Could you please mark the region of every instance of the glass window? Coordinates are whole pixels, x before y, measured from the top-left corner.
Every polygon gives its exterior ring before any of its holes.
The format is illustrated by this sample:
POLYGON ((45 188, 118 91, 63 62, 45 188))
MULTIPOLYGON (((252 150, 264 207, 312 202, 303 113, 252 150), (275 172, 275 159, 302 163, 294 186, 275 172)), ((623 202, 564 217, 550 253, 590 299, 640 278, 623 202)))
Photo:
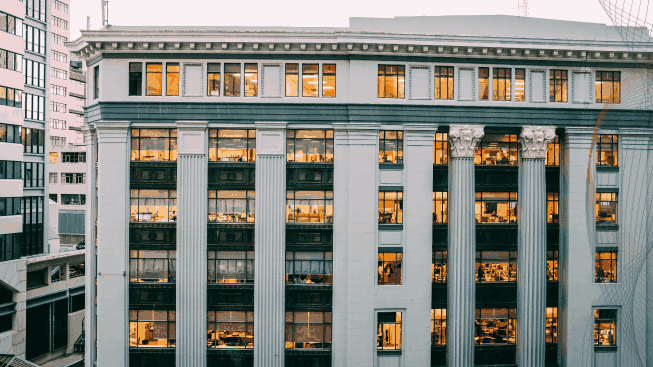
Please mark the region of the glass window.
POLYGON ((617 283, 617 250, 597 250, 595 257, 595 273, 596 283, 617 283))
POLYGON ((287 162, 325 162, 332 163, 334 149, 333 130, 287 130, 287 162))
POLYGON ((225 75, 224 86, 224 96, 233 96, 240 97, 241 73, 241 64, 229 63, 225 63, 224 70, 225 75))
POLYGON ((620 85, 621 75, 619 71, 596 71, 596 103, 620 103, 620 85))
POLYGON ((617 309, 594 309, 594 346, 617 346, 617 309))
POLYGON ((547 251, 547 281, 551 281, 558 282, 558 251, 547 251))
POLYGON ((546 166, 559 166, 560 162, 560 148, 559 137, 556 135, 554 139, 548 144, 548 148, 546 158, 546 163, 545 161, 546 166))
POLYGON ((517 68, 515 71, 515 102, 525 102, 525 82, 526 78, 525 69, 521 68, 517 68))
POLYGON ((448 165, 448 133, 435 133, 434 156, 434 164, 439 165, 448 165))
POLYGON ((318 80, 319 76, 319 64, 302 64, 302 97, 318 97, 318 88, 319 84, 318 80))
POLYGON ((405 65, 378 65, 378 98, 404 98, 405 72, 405 65))
POLYGON ((53 266, 50 271, 51 277, 51 283, 53 283, 65 280, 65 275, 64 268, 61 266, 53 266))
POLYGON ((447 196, 448 192, 433 192, 433 224, 440 224, 447 223, 448 217, 447 219, 448 209, 447 205, 448 201, 447 196))
POLYGON ((333 256, 332 252, 300 252, 286 251, 286 284, 333 284, 333 256))
POLYGON ((290 64, 285 64, 286 95, 286 97, 298 97, 299 71, 299 64, 292 63, 290 64))
POLYGON ((511 91, 512 73, 512 69, 508 68, 493 68, 493 100, 498 101, 511 101, 511 91))
POLYGON ((237 130, 215 129, 209 129, 209 161, 232 162, 255 162, 256 158, 256 130, 237 130))
POLYGON ((255 260, 254 251, 209 251, 207 268, 208 280, 209 283, 254 283, 254 262, 255 260))
POLYGON ((617 197, 617 193, 596 193, 596 220, 597 224, 605 224, 612 223, 616 224, 617 207, 618 201, 617 197))
POLYGON ((379 163, 403 163, 403 131, 379 131, 379 163))
POLYGON ((209 190, 209 206, 208 221, 211 223, 253 223, 255 218, 255 192, 252 190, 209 190))
POLYGON ((446 345, 446 309, 431 309, 431 346, 441 346, 446 345))
POLYGON ((130 250, 130 282, 167 282, 174 283, 176 278, 176 251, 156 250, 130 250))
POLYGON ((147 88, 147 96, 162 96, 162 77, 163 67, 161 63, 146 63, 146 70, 147 78, 146 76, 147 88))
POLYGON ((489 96, 489 68, 487 67, 479 67, 479 100, 488 100, 489 96))
POLYGON ((476 309, 475 340, 475 344, 515 344, 515 332, 516 308, 496 308, 494 309, 476 309))
POLYGON ((166 63, 166 94, 169 96, 179 96, 179 74, 180 70, 179 63, 166 63))
POLYGON ((207 63, 207 89, 208 87, 207 94, 209 96, 220 96, 221 70, 221 63, 207 63))
POLYGON ((403 192, 395 192, 379 191, 379 223, 388 224, 403 224, 403 192))
POLYGON ((517 165, 518 139, 518 134, 485 134, 475 152, 475 164, 480 165, 517 165))
POLYGON ((333 223, 333 191, 287 191, 287 201, 286 214, 288 223, 333 223))
POLYGON ((85 276, 85 263, 81 262, 83 263, 75 264, 70 264, 68 273, 69 279, 75 278, 78 277, 85 276))
POLYGON ((566 70, 549 70, 550 82, 550 102, 567 102, 567 94, 568 76, 566 70))
POLYGON ((336 97, 336 64, 322 64, 322 97, 336 97))
POLYGON ((85 196, 87 195, 81 194, 61 194, 61 204, 64 205, 85 205, 85 196))
POLYGON ((258 64, 245 64, 245 97, 257 97, 258 73, 258 64))
POLYGON ((453 98, 454 84, 454 67, 439 66, 435 66, 434 71, 434 94, 436 101, 437 99, 452 100, 453 98))
POLYGON ((557 307, 546 307, 546 343, 557 343, 557 307))
POLYGON ((253 348, 254 340, 254 313, 250 311, 208 311, 207 319, 208 323, 207 340, 207 346, 211 348, 253 348))
POLYGON ((618 135, 598 135, 597 154, 597 166, 618 166, 618 135))
POLYGON ((176 221, 176 190, 145 190, 131 189, 131 222, 172 222, 176 221))
POLYGON ((517 201, 517 192, 477 192, 476 195, 475 209, 476 223, 516 223, 517 221, 516 211, 517 201))
POLYGON ((132 129, 132 142, 131 161, 177 161, 177 129, 132 129))
POLYGON ((176 312, 163 310, 129 310, 129 347, 160 347, 176 347, 176 312))
POLYGON ((447 251, 432 251, 432 283, 446 283, 447 279, 447 251))
POLYGON ((402 312, 377 312, 377 350, 401 350, 402 338, 402 312))
POLYGON ((285 348, 289 349, 296 348, 331 348, 332 344, 332 312, 318 312, 304 311, 302 312, 286 312, 285 329, 285 348))
POLYGON ((559 193, 548 192, 547 195, 547 223, 559 223, 559 193))
POLYGON ((379 248, 378 259, 378 285, 402 285, 402 252, 383 252, 384 248, 379 248))
POLYGON ((476 282, 516 282, 516 273, 517 251, 476 251, 476 282))

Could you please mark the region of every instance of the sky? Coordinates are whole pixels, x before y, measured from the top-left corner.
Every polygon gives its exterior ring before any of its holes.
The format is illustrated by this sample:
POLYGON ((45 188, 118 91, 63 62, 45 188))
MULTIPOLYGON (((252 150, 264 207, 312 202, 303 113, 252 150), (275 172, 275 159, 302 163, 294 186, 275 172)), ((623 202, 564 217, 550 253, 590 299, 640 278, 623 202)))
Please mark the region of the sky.
MULTIPOLYGON (((309 1, 301 0, 249 0, 245 1, 203 0, 109 0, 109 24, 121 26, 188 26, 192 25, 213 26, 235 26, 348 27, 349 17, 367 17, 390 18, 396 16, 486 15, 520 15, 518 8, 518 0, 376 0, 372 1, 348 0, 309 1)), ((528 13, 529 17, 611 24, 610 20, 597 0, 528 0, 528 13)), ((99 29, 101 25, 101 0, 71 0, 71 40, 80 37, 79 29, 85 29, 87 16, 91 17, 91 29, 99 29)), ((648 4, 648 0, 620 0, 639 4, 640 2, 648 4)))

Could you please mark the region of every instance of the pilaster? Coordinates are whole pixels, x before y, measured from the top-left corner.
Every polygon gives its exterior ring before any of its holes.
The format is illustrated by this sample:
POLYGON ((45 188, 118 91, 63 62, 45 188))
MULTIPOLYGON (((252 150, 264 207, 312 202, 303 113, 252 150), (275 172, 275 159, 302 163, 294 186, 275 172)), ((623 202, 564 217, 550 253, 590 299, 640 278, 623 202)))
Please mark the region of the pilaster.
POLYGON ((97 139, 95 129, 85 125, 83 129, 86 147, 86 176, 87 180, 86 191, 85 241, 86 245, 85 254, 85 267, 86 271, 85 282, 85 310, 87 310, 84 322, 85 336, 85 367, 93 367, 96 360, 96 350, 95 346, 96 332, 96 316, 95 309, 96 287, 95 282, 97 278, 96 249, 96 228, 95 223, 97 218, 96 175, 96 155, 97 139))

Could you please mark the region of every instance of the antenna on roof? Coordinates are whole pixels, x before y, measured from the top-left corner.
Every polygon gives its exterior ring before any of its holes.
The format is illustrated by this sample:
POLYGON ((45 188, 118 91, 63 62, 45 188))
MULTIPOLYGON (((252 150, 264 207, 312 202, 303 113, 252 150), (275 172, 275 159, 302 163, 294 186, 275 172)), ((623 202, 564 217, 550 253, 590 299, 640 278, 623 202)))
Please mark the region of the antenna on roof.
POLYGON ((528 0, 518 0, 518 10, 520 13, 520 15, 522 15, 526 17, 528 16, 528 0))
POLYGON ((87 23, 86 30, 90 30, 90 16, 87 16, 87 23))
POLYGON ((109 1, 107 0, 101 0, 102 6, 102 27, 107 26, 109 25, 108 18, 109 9, 108 6, 109 1))

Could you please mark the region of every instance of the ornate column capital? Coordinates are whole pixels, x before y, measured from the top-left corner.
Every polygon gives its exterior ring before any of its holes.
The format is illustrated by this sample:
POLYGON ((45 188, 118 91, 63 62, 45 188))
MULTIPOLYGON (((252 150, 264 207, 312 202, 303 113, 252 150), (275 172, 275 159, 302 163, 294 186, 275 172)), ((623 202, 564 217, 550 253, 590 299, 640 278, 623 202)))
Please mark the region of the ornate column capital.
POLYGON ((474 158, 476 149, 481 139, 484 135, 484 126, 480 125, 451 125, 448 136, 449 137, 451 158, 474 158))
POLYGON ((545 159, 547 152, 549 143, 554 139, 556 135, 554 126, 523 126, 522 131, 519 137, 519 141, 521 148, 521 159, 545 159))

